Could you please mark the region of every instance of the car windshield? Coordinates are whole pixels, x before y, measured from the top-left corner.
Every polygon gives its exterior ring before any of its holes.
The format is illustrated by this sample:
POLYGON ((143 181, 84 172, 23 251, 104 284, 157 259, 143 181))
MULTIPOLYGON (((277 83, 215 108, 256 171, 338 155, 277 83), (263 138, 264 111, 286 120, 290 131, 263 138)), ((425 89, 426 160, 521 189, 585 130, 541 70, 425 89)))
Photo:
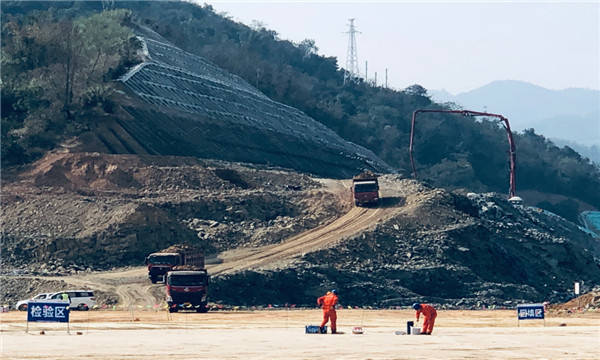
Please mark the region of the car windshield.
POLYGON ((175 265, 177 265, 179 257, 176 255, 150 255, 148 259, 149 263, 154 264, 175 265))
POLYGON ((356 193, 363 192, 374 192, 378 191, 378 188, 377 183, 373 182, 367 182, 363 183, 355 183, 354 188, 356 193))
POLYGON ((45 299, 47 295, 48 294, 39 294, 32 299, 45 299))
POLYGON ((168 283, 169 285, 178 286, 200 286, 205 285, 207 277, 206 274, 199 274, 195 275, 173 275, 169 276, 168 283))

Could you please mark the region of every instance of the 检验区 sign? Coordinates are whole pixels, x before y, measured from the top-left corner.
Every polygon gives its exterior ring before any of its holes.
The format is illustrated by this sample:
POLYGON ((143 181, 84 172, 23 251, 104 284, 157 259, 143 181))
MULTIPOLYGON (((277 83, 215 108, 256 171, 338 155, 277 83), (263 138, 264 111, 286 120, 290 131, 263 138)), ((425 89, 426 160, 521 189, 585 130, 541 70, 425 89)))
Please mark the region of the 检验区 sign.
POLYGON ((544 304, 523 304, 517 306, 517 310, 518 320, 537 319, 544 319, 544 304))
POLYGON ((48 322, 69 322, 69 302, 39 302, 29 301, 27 311, 28 312, 27 319, 28 322, 37 322, 41 321, 48 322))

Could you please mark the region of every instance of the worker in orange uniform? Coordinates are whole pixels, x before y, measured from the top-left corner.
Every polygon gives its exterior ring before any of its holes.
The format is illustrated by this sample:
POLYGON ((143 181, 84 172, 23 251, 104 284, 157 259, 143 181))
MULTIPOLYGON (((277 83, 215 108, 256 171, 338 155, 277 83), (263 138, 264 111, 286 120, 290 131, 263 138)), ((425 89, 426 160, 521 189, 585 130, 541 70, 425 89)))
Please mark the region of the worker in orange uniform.
POLYGON ((323 311, 323 320, 320 326, 320 332, 325 333, 324 327, 328 321, 331 321, 331 326, 332 334, 336 334, 336 324, 337 316, 335 308, 338 301, 337 290, 332 290, 327 292, 324 296, 317 298, 317 304, 322 307, 323 311))
POLYGON ((431 335, 437 315, 436 309, 432 306, 427 304, 422 304, 416 303, 412 305, 416 312, 416 321, 419 322, 419 317, 422 312, 424 319, 423 328, 421 334, 426 335, 431 335))

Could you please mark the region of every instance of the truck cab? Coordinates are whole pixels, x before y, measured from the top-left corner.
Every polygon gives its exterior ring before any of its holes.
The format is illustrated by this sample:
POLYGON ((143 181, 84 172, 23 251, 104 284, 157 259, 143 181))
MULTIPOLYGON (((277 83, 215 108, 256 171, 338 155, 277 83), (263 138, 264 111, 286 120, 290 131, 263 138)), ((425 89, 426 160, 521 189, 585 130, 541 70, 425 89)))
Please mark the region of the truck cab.
POLYGON ((153 253, 146 257, 145 263, 148 269, 148 276, 152 283, 156 283, 159 279, 162 280, 166 273, 171 270, 174 266, 181 265, 182 263, 181 255, 178 253, 153 253))
POLYGON ((207 305, 208 275, 206 269, 190 270, 178 270, 176 269, 167 273, 165 282, 166 286, 166 299, 168 306, 169 312, 176 312, 180 310, 193 310, 197 312, 203 313, 208 311, 207 305))

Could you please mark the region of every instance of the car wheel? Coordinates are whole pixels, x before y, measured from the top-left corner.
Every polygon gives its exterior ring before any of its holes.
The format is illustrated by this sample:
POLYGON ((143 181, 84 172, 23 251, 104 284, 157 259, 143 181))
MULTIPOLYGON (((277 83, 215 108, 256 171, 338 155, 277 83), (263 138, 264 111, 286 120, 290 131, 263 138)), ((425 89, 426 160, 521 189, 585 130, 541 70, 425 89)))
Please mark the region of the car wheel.
POLYGON ((18 310, 22 311, 26 311, 27 309, 27 304, 21 304, 18 308, 18 310))
POLYGON ((89 309, 88 305, 86 304, 80 304, 77 306, 77 310, 82 311, 88 311, 89 309))

